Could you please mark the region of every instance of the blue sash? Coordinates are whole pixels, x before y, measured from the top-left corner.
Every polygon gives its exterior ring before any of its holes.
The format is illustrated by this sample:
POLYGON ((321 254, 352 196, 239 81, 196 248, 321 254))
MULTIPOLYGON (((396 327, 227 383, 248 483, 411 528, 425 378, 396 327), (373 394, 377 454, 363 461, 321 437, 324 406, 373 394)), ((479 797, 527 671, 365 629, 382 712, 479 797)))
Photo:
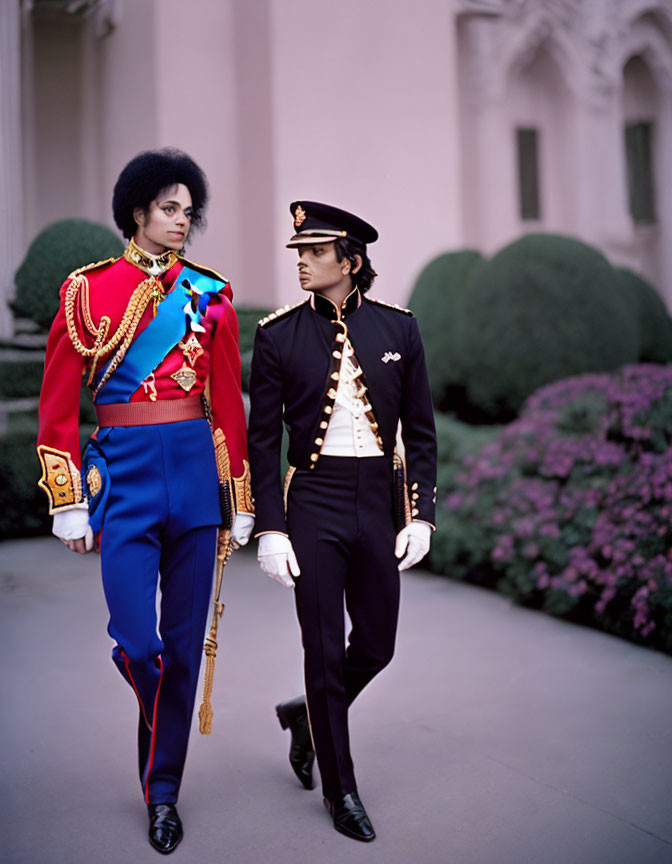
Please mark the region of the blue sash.
MULTIPOLYGON (((166 296, 159 306, 155 317, 131 344, 123 360, 99 392, 96 400, 96 404, 110 404, 130 401, 131 396, 143 382, 185 335, 187 328, 187 320, 190 319, 192 329, 203 329, 197 322, 205 315, 210 298, 221 291, 225 284, 185 266, 179 273, 176 286, 166 296), (200 295, 196 312, 191 309, 192 288, 200 295), (188 304, 188 309, 183 308, 188 304)), ((97 380, 101 380, 109 363, 98 373, 97 380)))

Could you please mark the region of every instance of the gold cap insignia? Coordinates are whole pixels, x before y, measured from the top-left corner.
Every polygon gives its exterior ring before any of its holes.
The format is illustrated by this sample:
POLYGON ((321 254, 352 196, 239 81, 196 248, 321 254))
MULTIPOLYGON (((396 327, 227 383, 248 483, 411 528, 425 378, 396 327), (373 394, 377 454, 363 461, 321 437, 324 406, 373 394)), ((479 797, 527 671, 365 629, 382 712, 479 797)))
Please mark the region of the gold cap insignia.
POLYGON ((96 497, 102 486, 102 479, 98 468, 94 464, 88 471, 86 480, 91 497, 96 497))
POLYGON ((303 222, 304 222, 306 218, 306 214, 301 205, 298 205, 296 209, 295 214, 294 224, 296 228, 300 227, 303 222))

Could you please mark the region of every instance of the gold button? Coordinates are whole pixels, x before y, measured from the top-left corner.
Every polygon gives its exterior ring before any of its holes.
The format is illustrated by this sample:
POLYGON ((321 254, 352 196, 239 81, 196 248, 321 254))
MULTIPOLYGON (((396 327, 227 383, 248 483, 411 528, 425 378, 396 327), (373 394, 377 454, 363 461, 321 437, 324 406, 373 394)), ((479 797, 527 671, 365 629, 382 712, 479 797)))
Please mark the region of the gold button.
POLYGON ((327 397, 332 400, 336 399, 337 392, 334 388, 330 388, 327 393, 327 397))
POLYGON ((319 446, 322 446, 323 442, 323 439, 321 438, 316 438, 315 440, 315 444, 319 446))
POLYGON ((316 461, 318 460, 318 454, 316 453, 312 453, 310 457, 311 461, 315 462, 316 461))
POLYGON ((344 342, 346 338, 344 334, 340 333, 336 335, 335 340, 336 341, 342 343, 344 342))
POLYGON ((412 511, 412 516, 415 517, 419 514, 419 512, 418 510, 414 508, 412 511))
POLYGON ((315 465, 313 464, 312 463, 309 467, 311 470, 314 469, 315 465))
POLYGON ((417 492, 413 492, 412 495, 412 499, 415 500, 419 497, 418 493, 417 492))
POLYGON ((417 482, 413 484, 411 488, 414 490, 418 489, 418 484, 417 482))
POLYGON ((336 350, 332 352, 332 356, 335 358, 340 359, 342 358, 342 354, 340 351, 336 350))
POLYGON ((68 480, 67 476, 63 474, 59 474, 55 479, 55 483, 60 486, 67 484, 68 480))
POLYGON ((335 371, 337 372, 333 372, 331 376, 332 380, 338 381, 340 377, 340 376, 339 372, 335 371))
POLYGON ((331 414, 333 409, 332 408, 331 406, 325 406, 323 410, 325 414, 331 414))
POLYGON ((379 427, 377 422, 373 422, 372 424, 371 422, 371 428, 373 432, 376 432, 377 431, 379 427))
POLYGON ((326 421, 322 421, 320 424, 320 428, 322 429, 326 429, 328 428, 328 424, 326 421))

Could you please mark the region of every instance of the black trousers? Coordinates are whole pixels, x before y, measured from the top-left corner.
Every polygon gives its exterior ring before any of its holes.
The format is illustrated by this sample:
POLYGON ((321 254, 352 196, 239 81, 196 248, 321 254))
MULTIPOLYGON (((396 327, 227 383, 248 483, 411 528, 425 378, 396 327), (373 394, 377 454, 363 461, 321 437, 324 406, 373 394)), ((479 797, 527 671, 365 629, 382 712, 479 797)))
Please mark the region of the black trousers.
POLYGON ((289 535, 302 572, 296 581, 296 606, 303 639, 306 695, 312 733, 325 797, 331 800, 357 790, 349 744, 348 709, 354 698, 393 657, 398 616, 400 588, 398 562, 394 554, 395 537, 391 461, 384 457, 367 458, 322 456, 314 470, 296 470, 289 487, 287 517, 289 535), (344 602, 352 625, 346 645, 344 602))

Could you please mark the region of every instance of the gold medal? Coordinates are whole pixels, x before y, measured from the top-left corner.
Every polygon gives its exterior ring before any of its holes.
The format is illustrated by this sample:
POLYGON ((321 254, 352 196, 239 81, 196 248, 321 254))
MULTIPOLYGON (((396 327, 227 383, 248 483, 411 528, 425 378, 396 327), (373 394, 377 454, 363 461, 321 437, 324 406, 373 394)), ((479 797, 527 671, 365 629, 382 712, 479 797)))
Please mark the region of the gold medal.
POLYGON ((184 391, 189 392, 196 382, 197 376, 195 370, 189 367, 183 362, 183 366, 170 376, 184 391))

